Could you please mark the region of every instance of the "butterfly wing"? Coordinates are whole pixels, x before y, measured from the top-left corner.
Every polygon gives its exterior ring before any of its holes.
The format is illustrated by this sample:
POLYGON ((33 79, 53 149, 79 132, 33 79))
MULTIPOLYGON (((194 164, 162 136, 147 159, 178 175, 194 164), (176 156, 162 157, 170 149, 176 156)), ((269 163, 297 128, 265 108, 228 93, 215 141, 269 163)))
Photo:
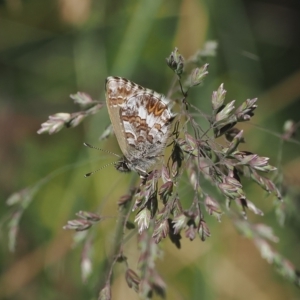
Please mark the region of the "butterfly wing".
POLYGON ((129 153, 128 142, 126 138, 126 134, 120 112, 122 107, 126 107, 126 103, 128 98, 132 95, 133 91, 142 87, 135 84, 133 85, 131 82, 124 78, 116 77, 108 77, 106 80, 105 91, 106 89, 106 100, 109 114, 112 125, 118 142, 121 150, 125 157, 127 158, 129 153))
POLYGON ((132 152, 135 157, 148 159, 152 157, 156 157, 161 155, 165 148, 167 140, 168 139, 171 126, 171 122, 173 119, 173 115, 168 107, 168 105, 162 101, 164 96, 147 89, 145 93, 138 92, 127 99, 126 106, 121 108, 121 115, 128 144, 134 148, 132 152))
POLYGON ((109 113, 118 142, 122 152, 134 169, 146 170, 154 164, 158 157, 162 155, 168 139, 172 120, 175 118, 170 109, 168 100, 162 95, 157 93, 152 90, 144 88, 128 80, 118 77, 108 77, 106 84, 106 97, 109 113))

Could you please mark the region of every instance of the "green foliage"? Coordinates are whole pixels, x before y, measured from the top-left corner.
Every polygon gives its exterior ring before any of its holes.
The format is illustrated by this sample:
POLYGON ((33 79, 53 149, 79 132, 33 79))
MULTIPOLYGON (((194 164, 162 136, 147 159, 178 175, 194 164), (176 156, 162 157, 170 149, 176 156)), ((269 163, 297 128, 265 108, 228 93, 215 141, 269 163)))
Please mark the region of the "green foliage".
POLYGON ((60 6, 42 5, 37 1, 6 1, 0 5, 0 27, 6 29, 0 37, 1 68, 0 75, 2 160, 1 197, 8 200, 1 203, 0 299, 116 299, 125 289, 128 299, 135 299, 137 292, 144 298, 157 295, 171 299, 216 299, 248 299, 247 290, 251 289, 251 297, 255 297, 263 284, 267 298, 279 299, 296 297, 297 290, 280 277, 277 281, 262 257, 285 278, 299 286, 299 250, 298 159, 299 153, 297 135, 299 112, 293 74, 298 56, 289 48, 297 40, 292 29, 281 36, 270 19, 272 9, 246 16, 242 2, 229 3, 224 7, 218 2, 191 2, 131 1, 127 3, 82 1, 78 9, 62 0, 60 6), (142 184, 136 175, 119 174, 110 166, 86 180, 82 175, 114 160, 110 154, 94 154, 81 146, 86 140, 94 144, 98 137, 105 151, 119 153, 115 139, 110 136, 109 119, 104 107, 104 80, 108 75, 124 76, 140 84, 172 97, 177 103, 174 107, 181 119, 174 131, 173 143, 166 153, 165 166, 142 184), (175 43, 182 52, 175 49, 166 61, 175 73, 174 80, 162 60, 173 48, 175 43), (284 201, 273 200, 262 201, 266 194, 272 194, 284 201), (218 48, 215 41, 203 43, 204 36, 217 38, 218 48), (74 113, 72 102, 67 99, 69 94, 80 110, 74 113), (57 135, 34 135, 42 122, 41 132, 57 135), (230 230, 232 225, 247 239, 230 230), (264 16, 264 26, 259 25, 259 15, 264 16), (63 227, 79 231, 62 231, 63 227), (211 15, 208 32, 206 24, 211 15), (271 178, 269 171, 278 174, 271 178), (239 180, 234 170, 239 169, 239 180), (276 45, 271 41, 276 35, 276 45), (89 93, 74 93, 78 90, 89 93), (239 98, 234 102, 227 99, 239 98))

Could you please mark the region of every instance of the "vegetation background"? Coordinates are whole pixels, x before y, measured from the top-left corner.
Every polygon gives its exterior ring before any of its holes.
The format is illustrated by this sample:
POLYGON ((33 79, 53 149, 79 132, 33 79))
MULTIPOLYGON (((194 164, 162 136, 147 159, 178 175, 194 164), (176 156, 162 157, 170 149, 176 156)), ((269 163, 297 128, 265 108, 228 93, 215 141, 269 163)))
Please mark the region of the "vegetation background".
MULTIPOLYGON (((299 143, 286 143, 282 151, 280 137, 286 119, 299 121, 300 75, 300 13, 298 1, 192 0, 131 0, 125 1, 107 0, 60 0, 52 1, 26 0, 0 0, 0 157, 1 161, 0 188, 1 247, 0 252, 0 299, 96 299, 105 260, 112 246, 116 219, 112 218, 99 224, 93 256, 93 274, 86 283, 82 283, 80 268, 81 244, 72 249, 74 232, 62 230, 62 226, 80 210, 96 211, 99 207, 102 214, 117 216, 117 201, 127 190, 132 175, 119 174, 113 167, 108 167, 88 179, 83 178, 84 174, 114 160, 111 156, 83 147, 83 141, 98 146, 98 138, 109 123, 109 118, 105 108, 76 128, 62 131, 55 135, 37 135, 36 132, 49 115, 59 112, 72 112, 78 109, 68 96, 82 90, 96 99, 104 100, 104 80, 109 75, 121 76, 162 93, 167 93, 173 78, 173 72, 166 66, 165 59, 175 47, 187 58, 194 54, 208 40, 216 40, 218 44, 217 56, 208 60, 210 73, 203 86, 193 90, 189 99, 203 111, 209 113, 211 94, 223 82, 227 92, 226 100, 236 99, 238 104, 248 98, 259 97, 258 108, 252 124, 244 126, 247 149, 270 158, 270 162, 282 170, 288 183, 299 194, 300 171, 299 143), (5 218, 9 210, 5 201, 12 193, 34 184, 52 172, 64 167, 63 171, 53 176, 43 185, 22 217, 15 253, 9 252, 5 218)), ((167 285, 167 299, 273 299, 298 299, 299 290, 276 273, 273 267, 263 260, 251 241, 239 235, 225 214, 220 224, 213 218, 206 218, 213 236, 205 242, 184 240, 180 251, 167 239, 161 243, 165 256, 157 262, 157 266, 167 285)), ((248 185, 248 197, 266 213, 262 218, 249 213, 249 219, 254 222, 261 222, 273 227, 280 240, 274 247, 300 268, 300 208, 298 196, 283 228, 279 226, 274 213, 274 199, 266 197, 255 185, 248 185)), ((116 267, 113 285, 113 299, 137 299, 135 292, 127 287, 122 267, 116 267)), ((136 265, 136 241, 133 237, 126 246, 126 254, 133 269, 136 265)), ((119 151, 116 139, 110 138, 99 146, 115 152, 119 151)))

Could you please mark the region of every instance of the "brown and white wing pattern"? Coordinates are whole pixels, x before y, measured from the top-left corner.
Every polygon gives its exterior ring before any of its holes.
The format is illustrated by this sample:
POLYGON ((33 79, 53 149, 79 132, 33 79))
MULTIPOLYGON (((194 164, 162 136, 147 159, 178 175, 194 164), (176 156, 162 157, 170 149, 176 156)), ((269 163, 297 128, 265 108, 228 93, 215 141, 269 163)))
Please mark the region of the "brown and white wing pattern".
POLYGON ((147 170, 152 167, 163 154, 171 131, 171 124, 175 116, 171 111, 169 102, 163 95, 159 94, 152 90, 144 88, 126 79, 118 77, 108 77, 106 81, 106 100, 111 121, 120 147, 126 159, 128 169, 134 170, 141 174, 147 173, 147 170))

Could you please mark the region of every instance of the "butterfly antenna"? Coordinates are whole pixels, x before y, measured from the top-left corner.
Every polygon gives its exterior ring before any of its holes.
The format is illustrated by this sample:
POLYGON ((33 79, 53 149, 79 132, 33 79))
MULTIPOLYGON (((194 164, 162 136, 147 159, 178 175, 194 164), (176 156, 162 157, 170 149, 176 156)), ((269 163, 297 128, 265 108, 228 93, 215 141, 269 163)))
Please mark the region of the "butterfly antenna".
POLYGON ((96 170, 88 173, 84 175, 84 177, 88 177, 101 170, 107 167, 108 166, 113 165, 111 164, 115 164, 115 162, 114 162, 107 164, 96 170))
POLYGON ((121 158, 121 156, 108 150, 103 149, 96 147, 84 142, 84 144, 83 142, 84 146, 89 147, 89 148, 99 150, 105 152, 109 154, 115 155, 117 157, 121 158))

